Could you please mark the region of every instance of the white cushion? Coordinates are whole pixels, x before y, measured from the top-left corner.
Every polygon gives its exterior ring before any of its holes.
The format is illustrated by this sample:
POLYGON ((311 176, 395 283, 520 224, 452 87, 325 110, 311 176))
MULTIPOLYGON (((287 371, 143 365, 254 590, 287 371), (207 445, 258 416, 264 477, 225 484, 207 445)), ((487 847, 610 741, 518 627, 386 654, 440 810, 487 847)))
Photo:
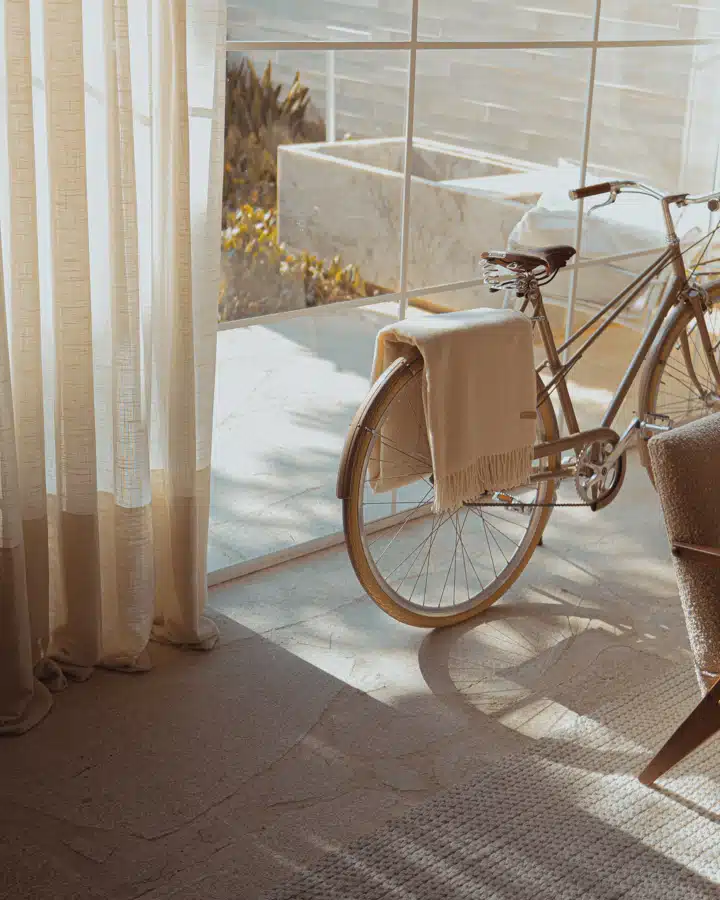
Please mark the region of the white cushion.
MULTIPOLYGON (((659 250, 665 246, 666 236, 660 203, 652 197, 627 194, 621 194, 615 203, 592 212, 592 206, 603 202, 603 196, 586 199, 582 246, 580 254, 583 259, 603 257, 638 250, 659 250)), ((509 236, 509 246, 515 249, 539 247, 557 244, 574 245, 577 219, 577 202, 570 199, 568 191, 579 186, 580 172, 577 166, 566 164, 558 167, 557 178, 552 187, 542 193, 537 203, 523 215, 509 236)), ((678 211, 676 218, 679 236, 685 241, 700 237, 709 218, 704 207, 689 207, 678 211)), ((620 262, 620 266, 632 272, 641 272, 648 264, 648 256, 642 256, 620 262)), ((606 175, 588 174, 587 185, 610 180, 606 175)))

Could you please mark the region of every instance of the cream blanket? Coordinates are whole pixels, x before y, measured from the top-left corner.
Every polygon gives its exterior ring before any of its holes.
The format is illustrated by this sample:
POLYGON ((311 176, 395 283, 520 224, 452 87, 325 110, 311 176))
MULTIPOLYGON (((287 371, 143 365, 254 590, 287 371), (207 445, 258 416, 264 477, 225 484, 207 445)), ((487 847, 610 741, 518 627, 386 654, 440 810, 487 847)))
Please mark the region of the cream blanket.
POLYGON ((372 487, 377 493, 401 487, 431 473, 434 477, 436 512, 450 511, 488 491, 510 488, 527 482, 531 470, 536 427, 536 380, 533 355, 532 322, 524 315, 513 310, 475 309, 402 321, 383 328, 377 336, 372 376, 374 381, 400 356, 407 355, 410 347, 418 349, 424 360, 423 377, 414 379, 394 401, 382 426, 381 441, 376 441, 368 470, 372 487))

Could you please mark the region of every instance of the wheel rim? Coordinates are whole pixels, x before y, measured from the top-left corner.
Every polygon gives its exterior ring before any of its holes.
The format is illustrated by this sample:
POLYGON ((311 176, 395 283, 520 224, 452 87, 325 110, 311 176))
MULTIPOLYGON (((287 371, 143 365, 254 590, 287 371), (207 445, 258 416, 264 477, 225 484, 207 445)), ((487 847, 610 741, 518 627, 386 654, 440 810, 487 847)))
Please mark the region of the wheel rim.
MULTIPOLYGON (((387 404, 370 433, 361 468, 357 517, 364 554, 373 576, 385 594, 399 607, 427 618, 458 616, 492 602, 522 567, 537 540, 540 522, 553 495, 552 481, 485 497, 478 505, 466 506, 451 514, 432 514, 434 493, 431 476, 425 474, 412 484, 399 486, 395 491, 374 492, 371 483, 370 462, 381 447, 384 461, 392 473, 395 459, 399 468, 408 466, 408 455, 381 434, 383 424, 395 403, 406 401, 415 373, 387 404)), ((412 455, 411 466, 428 473, 431 468, 427 452, 412 455)), ((538 440, 544 439, 542 424, 538 425, 538 440)), ((415 417, 422 415, 422 408, 414 410, 415 417)))
MULTIPOLYGON (((657 419, 657 423, 676 427, 720 410, 720 388, 712 372, 706 352, 702 346, 696 320, 688 313, 687 317, 681 318, 656 370, 649 412, 657 419)), ((715 306, 705 312, 705 319, 716 362, 720 356, 720 307, 715 306)))

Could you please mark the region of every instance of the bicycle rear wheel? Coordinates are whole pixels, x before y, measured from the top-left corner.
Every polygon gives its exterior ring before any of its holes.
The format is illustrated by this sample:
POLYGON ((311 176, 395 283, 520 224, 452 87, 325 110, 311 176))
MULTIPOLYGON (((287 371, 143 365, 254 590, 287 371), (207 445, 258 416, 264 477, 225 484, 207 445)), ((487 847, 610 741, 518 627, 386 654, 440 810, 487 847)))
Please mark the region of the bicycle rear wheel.
MULTIPOLYGON (((375 493, 370 485, 369 464, 379 442, 383 444, 384 465, 408 467, 408 454, 391 445, 382 434, 383 423, 394 405, 412 395, 413 380, 422 377, 422 360, 405 360, 376 385, 358 415, 351 432, 341 475, 345 534, 349 555, 360 582, 375 602, 395 619, 414 626, 435 627, 453 625, 480 613, 503 595, 523 571, 539 541, 550 514, 555 490, 554 479, 485 496, 476 504, 465 506, 453 514, 432 514, 434 492, 429 459, 418 456, 410 459, 420 475, 415 483, 382 493, 375 493)), ((559 433, 552 405, 547 399, 538 408, 538 441, 554 440, 559 433)), ((559 457, 541 462, 547 468, 559 466, 559 457)), ((415 416, 424 416, 421 406, 413 411, 415 416)))

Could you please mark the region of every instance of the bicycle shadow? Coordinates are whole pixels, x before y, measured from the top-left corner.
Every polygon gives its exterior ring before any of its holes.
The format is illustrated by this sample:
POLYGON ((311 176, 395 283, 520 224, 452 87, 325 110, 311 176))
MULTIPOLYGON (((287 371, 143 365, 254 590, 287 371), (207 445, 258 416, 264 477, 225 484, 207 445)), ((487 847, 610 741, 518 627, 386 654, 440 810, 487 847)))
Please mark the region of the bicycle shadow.
POLYGON ((423 639, 418 652, 418 662, 423 679, 432 693, 449 708, 480 724, 488 716, 521 731, 534 716, 591 715, 603 701, 617 696, 619 677, 623 688, 632 691, 667 673, 675 664, 667 659, 639 648, 629 625, 612 633, 596 623, 604 623, 608 610, 592 605, 577 606, 556 597, 553 602, 518 602, 494 606, 477 619, 449 628, 434 630, 423 639), (558 623, 571 619, 580 624, 572 634, 559 634, 558 623), (518 644, 514 660, 507 647, 513 639, 518 644), (503 648, 493 653, 493 644, 503 648))

